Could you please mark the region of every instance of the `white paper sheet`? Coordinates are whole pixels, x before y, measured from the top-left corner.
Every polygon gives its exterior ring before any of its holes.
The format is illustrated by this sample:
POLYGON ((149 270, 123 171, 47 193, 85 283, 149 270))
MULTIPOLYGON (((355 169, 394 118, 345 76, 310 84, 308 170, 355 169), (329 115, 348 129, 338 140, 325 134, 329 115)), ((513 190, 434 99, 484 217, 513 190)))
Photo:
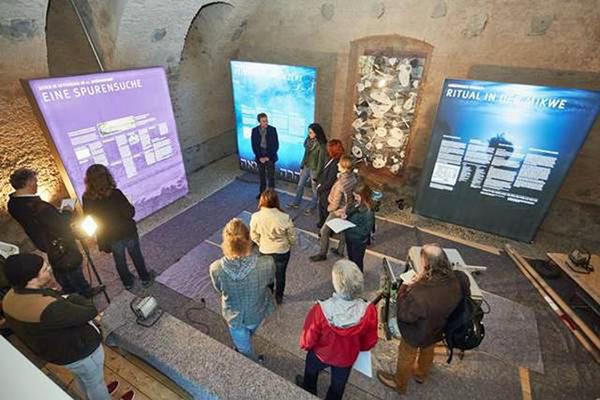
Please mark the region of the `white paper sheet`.
POLYGON ((364 351, 359 353, 358 357, 353 366, 353 370, 354 369, 370 378, 373 376, 371 356, 371 351, 364 351))
POLYGON ((351 222, 344 219, 338 218, 334 218, 326 222, 327 226, 332 229, 335 233, 338 233, 350 228, 357 226, 351 222))

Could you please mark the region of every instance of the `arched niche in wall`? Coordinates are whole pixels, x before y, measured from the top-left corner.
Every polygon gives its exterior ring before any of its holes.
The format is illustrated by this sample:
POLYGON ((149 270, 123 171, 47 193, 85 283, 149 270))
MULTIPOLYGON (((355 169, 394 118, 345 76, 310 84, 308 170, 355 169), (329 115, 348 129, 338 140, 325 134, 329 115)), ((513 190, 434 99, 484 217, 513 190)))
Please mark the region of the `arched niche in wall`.
POLYGON ((370 180, 387 184, 402 183, 406 177, 405 173, 411 151, 411 141, 418 115, 422 89, 426 79, 429 62, 433 47, 425 42, 397 35, 386 35, 362 38, 351 42, 344 121, 345 144, 350 148, 362 175, 366 175, 370 180))
MULTIPOLYGON (((46 22, 46 41, 49 72, 51 76, 74 75, 95 72, 100 70, 95 60, 93 52, 75 12, 69 0, 49 0, 46 22)), ((92 14, 86 2, 77 2, 81 14, 87 15, 92 14)))
POLYGON ((233 104, 229 68, 229 60, 235 57, 238 48, 239 28, 239 17, 236 13, 236 7, 226 2, 214 2, 202 6, 190 24, 185 40, 177 73, 171 75, 171 83, 174 90, 174 107, 187 172, 192 172, 210 163, 236 151, 234 128, 233 104))

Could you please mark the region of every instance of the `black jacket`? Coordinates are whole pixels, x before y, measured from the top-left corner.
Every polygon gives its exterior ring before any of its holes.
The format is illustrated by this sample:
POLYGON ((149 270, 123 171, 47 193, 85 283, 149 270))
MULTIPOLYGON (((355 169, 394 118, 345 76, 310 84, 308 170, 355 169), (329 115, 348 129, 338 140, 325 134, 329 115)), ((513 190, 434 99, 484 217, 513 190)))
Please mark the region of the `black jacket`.
POLYGON ((84 213, 93 216, 97 223, 98 227, 96 234, 98 245, 101 250, 110 250, 112 243, 121 240, 130 238, 137 235, 137 230, 136 223, 133 218, 135 214, 135 209, 122 192, 118 189, 114 189, 108 197, 100 199, 91 199, 84 194, 82 200, 84 213))
POLYGON ((269 161, 275 162, 278 160, 277 153, 279 146, 277 131, 275 127, 267 125, 267 130, 266 137, 267 147, 266 154, 263 154, 260 145, 261 141, 261 137, 259 129, 259 126, 253 127, 251 137, 252 148, 255 155, 256 161, 258 162, 260 157, 266 156, 271 160, 269 161))
POLYGON ((97 311, 92 302, 76 294, 72 294, 66 299, 62 297, 55 291, 48 289, 11 289, 3 299, 3 311, 8 325, 15 333, 18 338, 39 357, 45 361, 60 365, 69 364, 87 357, 97 349, 101 342, 101 336, 98 329, 89 322, 97 316, 97 311))
POLYGON ((44 201, 38 196, 16 196, 11 193, 8 205, 8 211, 13 218, 18 221, 34 244, 38 249, 48 254, 49 262, 55 270, 66 270, 78 267, 83 260, 70 226, 71 220, 71 213, 61 212, 51 204, 44 201), (58 254, 55 247, 51 245, 60 239, 60 245, 63 253, 58 254))
POLYGON ((331 162, 327 161, 317 177, 317 183, 318 187, 317 190, 319 197, 324 197, 326 202, 330 191, 333 185, 337 179, 338 169, 338 165, 339 159, 331 159, 330 158, 331 162))

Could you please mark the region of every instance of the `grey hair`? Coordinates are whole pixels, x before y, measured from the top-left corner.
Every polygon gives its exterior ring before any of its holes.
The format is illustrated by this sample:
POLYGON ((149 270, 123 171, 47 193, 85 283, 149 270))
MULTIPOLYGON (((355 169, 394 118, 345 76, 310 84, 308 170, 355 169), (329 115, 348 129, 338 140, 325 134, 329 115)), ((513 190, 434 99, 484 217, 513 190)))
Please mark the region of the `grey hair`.
POLYGON ((349 260, 344 259, 336 261, 332 268, 332 282, 336 293, 348 300, 356 298, 363 290, 364 284, 364 279, 363 274, 355 263, 349 260))
POLYGON ((449 275, 452 271, 452 267, 446 253, 439 244, 427 244, 422 247, 421 252, 422 257, 424 257, 428 265, 424 266, 425 273, 424 276, 426 280, 441 278, 449 275))

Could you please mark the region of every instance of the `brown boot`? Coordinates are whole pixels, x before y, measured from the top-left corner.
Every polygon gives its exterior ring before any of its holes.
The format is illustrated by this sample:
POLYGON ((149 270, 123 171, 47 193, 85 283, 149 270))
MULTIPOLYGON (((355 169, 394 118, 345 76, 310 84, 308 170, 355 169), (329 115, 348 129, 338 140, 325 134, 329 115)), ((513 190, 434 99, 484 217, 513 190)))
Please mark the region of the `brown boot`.
POLYGON ((379 381, 386 386, 393 389, 397 392, 401 394, 405 394, 406 392, 405 390, 401 390, 397 385, 395 379, 395 375, 381 370, 378 370, 376 374, 379 381))

